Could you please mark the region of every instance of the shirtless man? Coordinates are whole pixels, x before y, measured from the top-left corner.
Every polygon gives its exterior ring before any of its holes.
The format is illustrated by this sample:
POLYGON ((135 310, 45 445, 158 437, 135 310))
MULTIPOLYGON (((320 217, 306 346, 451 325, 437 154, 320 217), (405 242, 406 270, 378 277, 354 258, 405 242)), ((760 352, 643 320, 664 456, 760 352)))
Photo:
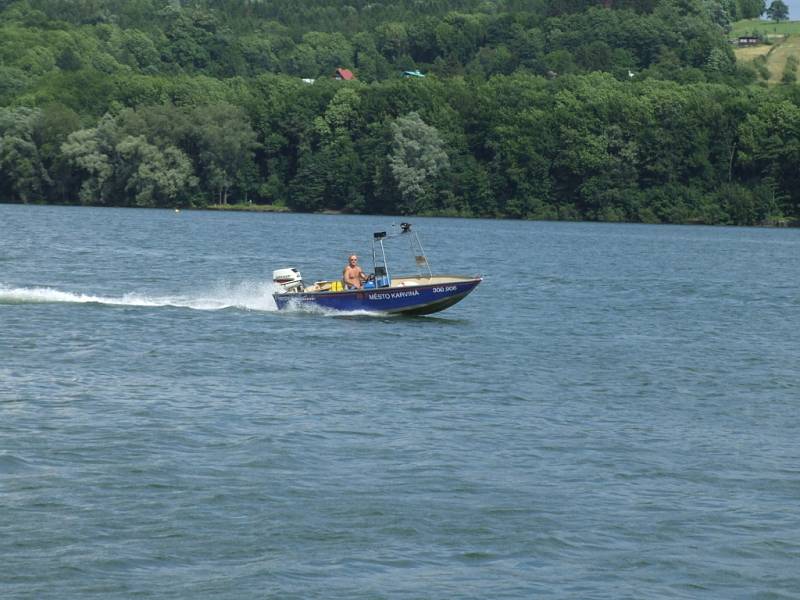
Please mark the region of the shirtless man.
POLYGON ((343 269, 343 281, 346 289, 358 289, 362 288, 363 282, 368 280, 368 277, 357 264, 358 258, 356 255, 350 255, 347 266, 343 269))

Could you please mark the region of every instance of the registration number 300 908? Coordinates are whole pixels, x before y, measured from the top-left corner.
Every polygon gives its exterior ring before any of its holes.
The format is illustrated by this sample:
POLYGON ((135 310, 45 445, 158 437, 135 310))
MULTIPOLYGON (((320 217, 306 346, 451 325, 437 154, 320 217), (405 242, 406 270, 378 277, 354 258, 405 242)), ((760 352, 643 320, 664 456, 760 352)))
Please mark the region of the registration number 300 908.
POLYGON ((434 287, 432 290, 433 293, 442 293, 455 291, 457 290, 457 286, 444 286, 440 287, 434 287))

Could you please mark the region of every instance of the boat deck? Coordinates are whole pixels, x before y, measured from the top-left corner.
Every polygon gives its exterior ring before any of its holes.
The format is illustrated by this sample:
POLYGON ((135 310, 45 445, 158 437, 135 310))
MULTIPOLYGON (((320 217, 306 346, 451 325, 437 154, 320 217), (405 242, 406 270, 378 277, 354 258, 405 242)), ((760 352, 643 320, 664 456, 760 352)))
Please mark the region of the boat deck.
MULTIPOLYGON (((368 289, 382 289, 380 290, 403 288, 425 285, 444 285, 458 283, 472 280, 480 276, 468 277, 453 275, 446 275, 422 276, 414 275, 412 276, 401 276, 392 278, 391 283, 388 287, 374 288, 368 289)), ((333 292, 344 291, 340 280, 322 280, 306 287, 304 291, 307 293, 324 292, 333 292)))

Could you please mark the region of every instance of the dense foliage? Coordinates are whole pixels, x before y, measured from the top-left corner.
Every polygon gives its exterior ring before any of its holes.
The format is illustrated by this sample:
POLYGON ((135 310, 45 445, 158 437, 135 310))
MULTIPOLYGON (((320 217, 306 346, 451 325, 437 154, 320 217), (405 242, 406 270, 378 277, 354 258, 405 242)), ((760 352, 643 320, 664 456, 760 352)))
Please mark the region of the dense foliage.
POLYGON ((800 97, 792 80, 771 90, 756 83, 757 72, 737 65, 725 33, 732 19, 757 9, 746 0, 498 0, 396 0, 391 3, 331 0, 228 0, 184 2, 164 0, 0 0, 0 200, 169 207, 238 202, 279 205, 302 211, 335 210, 378 213, 416 213, 520 218, 756 224, 800 218, 800 97), (337 81, 332 76, 339 66, 354 71, 356 81, 337 81), (401 72, 419 69, 426 77, 402 78, 401 72))

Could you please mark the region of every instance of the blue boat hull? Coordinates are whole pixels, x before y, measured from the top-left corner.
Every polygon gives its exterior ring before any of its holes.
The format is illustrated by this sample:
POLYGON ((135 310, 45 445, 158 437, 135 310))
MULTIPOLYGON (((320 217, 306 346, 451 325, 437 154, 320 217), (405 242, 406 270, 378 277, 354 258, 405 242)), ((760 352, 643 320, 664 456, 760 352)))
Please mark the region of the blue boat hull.
POLYGON ((416 315, 425 315, 441 311, 458 302, 470 293, 483 279, 479 277, 474 278, 462 278, 444 283, 406 285, 402 287, 391 287, 330 292, 290 292, 273 294, 278 309, 295 308, 300 310, 307 309, 319 309, 351 312, 358 311, 393 314, 416 315))

